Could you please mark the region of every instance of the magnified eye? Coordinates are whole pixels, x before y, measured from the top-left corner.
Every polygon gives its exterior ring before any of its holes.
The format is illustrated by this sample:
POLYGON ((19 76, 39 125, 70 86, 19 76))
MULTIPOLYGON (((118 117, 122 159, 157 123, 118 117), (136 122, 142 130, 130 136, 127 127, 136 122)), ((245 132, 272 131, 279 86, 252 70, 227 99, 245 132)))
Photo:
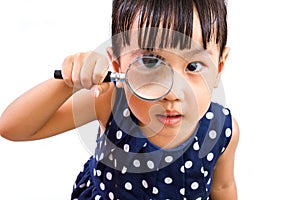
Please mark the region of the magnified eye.
POLYGON ((192 62, 187 65, 185 70, 191 72, 200 72, 204 67, 204 65, 202 63, 198 62, 192 62))
POLYGON ((148 55, 150 56, 144 56, 140 58, 140 60, 141 64, 142 64, 148 68, 152 68, 158 66, 161 62, 161 60, 155 56, 148 55))

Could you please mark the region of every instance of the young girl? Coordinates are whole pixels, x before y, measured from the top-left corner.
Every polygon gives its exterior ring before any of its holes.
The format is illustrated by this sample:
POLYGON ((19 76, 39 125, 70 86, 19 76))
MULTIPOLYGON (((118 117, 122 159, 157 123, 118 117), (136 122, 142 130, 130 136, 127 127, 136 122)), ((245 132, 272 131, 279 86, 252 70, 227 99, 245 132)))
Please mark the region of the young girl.
POLYGON ((125 199, 211 199, 215 200, 238 199, 234 177, 234 157, 239 135, 238 125, 231 115, 229 110, 211 101, 212 90, 217 85, 229 51, 226 45, 227 34, 226 7, 223 0, 174 0, 170 1, 150 0, 135 1, 131 0, 114 0, 112 15, 112 47, 107 50, 113 69, 117 72, 125 73, 128 78, 126 83, 103 83, 109 66, 105 57, 95 52, 79 53, 66 58, 62 66, 62 76, 64 81, 53 79, 47 80, 29 91, 13 102, 4 112, 0 121, 0 132, 3 137, 16 141, 35 140, 50 137, 85 124, 98 119, 100 125, 95 153, 84 166, 84 170, 78 176, 73 189, 72 200, 125 199), (138 77, 130 74, 135 69, 156 69, 162 65, 170 75, 163 74, 164 80, 171 76, 173 82, 166 92, 154 99, 148 100, 149 94, 158 93, 158 88, 145 90, 148 96, 144 97, 144 92, 138 93, 129 80, 139 78, 139 82, 160 77, 161 72, 138 77), (80 89, 89 89, 92 93, 80 93, 80 89), (76 99, 71 98, 76 91, 76 99))

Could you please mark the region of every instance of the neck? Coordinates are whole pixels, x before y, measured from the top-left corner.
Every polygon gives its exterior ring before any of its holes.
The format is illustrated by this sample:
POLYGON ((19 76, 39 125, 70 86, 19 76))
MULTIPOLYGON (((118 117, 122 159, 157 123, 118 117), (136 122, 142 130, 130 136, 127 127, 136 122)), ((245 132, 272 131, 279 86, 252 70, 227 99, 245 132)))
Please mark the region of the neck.
POLYGON ((181 130, 174 132, 175 131, 171 129, 173 128, 165 128, 159 132, 158 133, 154 133, 148 129, 146 129, 142 128, 142 130, 145 135, 151 143, 164 149, 171 149, 176 147, 182 144, 190 138, 193 134, 197 126, 196 127, 190 128, 181 128, 181 130))

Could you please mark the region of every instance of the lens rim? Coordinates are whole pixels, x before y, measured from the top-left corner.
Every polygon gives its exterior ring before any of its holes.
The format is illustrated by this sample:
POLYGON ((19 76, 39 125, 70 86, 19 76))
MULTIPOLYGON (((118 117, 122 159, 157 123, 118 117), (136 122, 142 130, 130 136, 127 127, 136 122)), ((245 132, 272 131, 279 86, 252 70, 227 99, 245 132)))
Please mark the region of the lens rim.
POLYGON ((125 78, 125 82, 130 91, 131 92, 137 97, 143 100, 152 102, 153 101, 157 101, 161 99, 162 99, 169 94, 173 87, 174 81, 174 71, 170 64, 166 61, 156 56, 146 56, 144 55, 137 58, 132 62, 129 65, 127 71, 126 69, 125 78), (172 78, 171 80, 171 84, 169 88, 165 94, 159 97, 155 98, 146 98, 136 93, 132 87, 130 85, 128 76, 128 72, 131 68, 134 63, 140 61, 138 60, 142 59, 145 58, 154 58, 160 61, 160 63, 166 64, 164 65, 167 66, 170 71, 170 74, 172 78))

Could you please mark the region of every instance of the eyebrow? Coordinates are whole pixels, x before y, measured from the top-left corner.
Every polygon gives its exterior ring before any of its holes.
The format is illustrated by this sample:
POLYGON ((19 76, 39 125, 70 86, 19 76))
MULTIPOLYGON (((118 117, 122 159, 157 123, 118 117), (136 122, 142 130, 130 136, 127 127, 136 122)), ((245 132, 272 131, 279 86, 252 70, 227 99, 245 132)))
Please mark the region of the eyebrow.
POLYGON ((205 55, 211 55, 213 54, 211 50, 205 49, 204 48, 200 49, 187 49, 183 50, 171 49, 167 49, 161 48, 163 49, 157 48, 159 49, 154 48, 156 49, 150 49, 152 50, 146 49, 137 49, 133 51, 133 54, 144 53, 148 52, 149 53, 159 53, 161 51, 165 51, 167 50, 169 52, 175 53, 175 55, 177 55, 181 57, 189 59, 189 58, 193 58, 196 54, 196 56, 205 55))
POLYGON ((181 50, 177 53, 181 56, 185 58, 191 58, 195 56, 201 56, 199 55, 203 56, 208 55, 206 56, 211 55, 212 55, 212 51, 207 49, 189 49, 185 50, 181 50))
POLYGON ((201 53, 202 51, 203 53, 203 50, 197 49, 189 49, 187 50, 182 50, 180 51, 182 55, 186 57, 190 57, 201 53))

